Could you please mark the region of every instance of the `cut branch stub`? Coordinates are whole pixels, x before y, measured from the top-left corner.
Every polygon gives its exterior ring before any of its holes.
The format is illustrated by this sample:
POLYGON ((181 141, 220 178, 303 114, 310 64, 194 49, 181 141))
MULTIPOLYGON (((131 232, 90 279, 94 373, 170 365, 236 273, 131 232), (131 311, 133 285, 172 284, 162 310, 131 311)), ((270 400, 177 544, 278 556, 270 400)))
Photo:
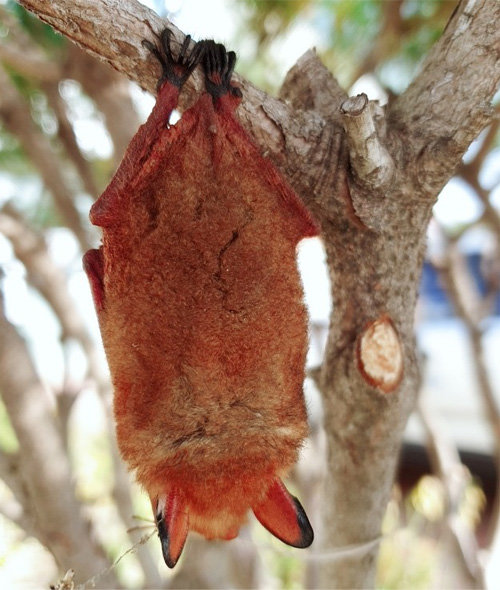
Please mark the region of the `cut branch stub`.
POLYGON ((349 98, 342 103, 340 109, 348 143, 351 167, 360 186, 374 192, 379 193, 388 186, 392 179, 394 172, 394 163, 386 148, 382 145, 376 128, 372 104, 365 94, 349 98))
POLYGON ((359 370, 364 380, 372 386, 384 393, 392 393, 400 384, 403 374, 403 353, 401 341, 392 320, 385 314, 367 325, 358 338, 356 352, 359 370))

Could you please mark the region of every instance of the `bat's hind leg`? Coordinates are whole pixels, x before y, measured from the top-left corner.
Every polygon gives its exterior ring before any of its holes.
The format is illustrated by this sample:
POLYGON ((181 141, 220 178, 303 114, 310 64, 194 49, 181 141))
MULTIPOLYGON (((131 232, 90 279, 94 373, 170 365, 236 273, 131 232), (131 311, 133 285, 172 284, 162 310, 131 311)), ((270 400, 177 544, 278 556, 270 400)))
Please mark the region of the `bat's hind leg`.
POLYGON ((168 124, 172 112, 177 106, 180 89, 200 60, 203 54, 205 42, 193 43, 190 36, 186 36, 177 57, 174 57, 171 47, 172 33, 166 28, 159 37, 159 47, 147 40, 143 40, 142 44, 157 58, 162 67, 162 74, 158 82, 158 98, 146 123, 141 126, 129 145, 125 155, 113 179, 105 191, 91 208, 90 219, 93 224, 105 228, 122 223, 127 217, 125 211, 128 206, 129 195, 135 193, 129 186, 136 182, 150 155, 153 148, 168 124))

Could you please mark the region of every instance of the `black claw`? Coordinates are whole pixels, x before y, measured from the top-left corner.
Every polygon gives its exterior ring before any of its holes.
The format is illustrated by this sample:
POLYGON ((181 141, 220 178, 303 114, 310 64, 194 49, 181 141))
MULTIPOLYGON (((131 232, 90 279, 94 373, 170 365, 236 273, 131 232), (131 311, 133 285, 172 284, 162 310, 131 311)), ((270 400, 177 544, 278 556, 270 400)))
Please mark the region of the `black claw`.
POLYGON ((172 31, 166 27, 161 33, 159 37, 160 43, 160 49, 147 40, 142 40, 142 45, 148 49, 158 60, 162 67, 162 75, 158 82, 158 87, 160 87, 166 79, 172 84, 180 88, 185 82, 202 58, 204 49, 204 42, 196 43, 191 50, 191 38, 188 34, 184 40, 178 55, 177 60, 173 55, 171 47, 172 31))
POLYGON ((235 96, 241 97, 241 93, 240 89, 230 84, 231 77, 233 73, 236 61, 236 55, 233 51, 227 52, 224 45, 215 43, 214 41, 204 41, 204 53, 202 61, 203 67, 205 74, 205 82, 207 91, 215 100, 225 94, 230 93, 235 96))
POLYGON ((152 53, 158 60, 161 64, 163 69, 167 68, 166 67, 166 63, 162 55, 159 51, 156 46, 155 46, 149 41, 145 39, 143 40, 142 41, 142 45, 152 53))
POLYGON ((186 65, 189 63, 189 57, 187 54, 188 49, 191 41, 191 36, 189 35, 188 34, 185 38, 180 51, 179 58, 179 64, 186 65))
POLYGON ((202 41, 197 43, 187 59, 186 66, 189 70, 190 74, 194 68, 199 64, 202 58, 205 48, 204 42, 202 41))
POLYGON ((235 65, 236 61, 236 55, 234 51, 232 51, 226 54, 226 71, 224 77, 224 83, 229 84, 230 79, 232 75, 235 65))
POLYGON ((166 28, 161 32, 160 37, 161 46, 163 50, 164 54, 169 62, 173 63, 174 59, 171 51, 170 44, 171 34, 171 30, 166 28))

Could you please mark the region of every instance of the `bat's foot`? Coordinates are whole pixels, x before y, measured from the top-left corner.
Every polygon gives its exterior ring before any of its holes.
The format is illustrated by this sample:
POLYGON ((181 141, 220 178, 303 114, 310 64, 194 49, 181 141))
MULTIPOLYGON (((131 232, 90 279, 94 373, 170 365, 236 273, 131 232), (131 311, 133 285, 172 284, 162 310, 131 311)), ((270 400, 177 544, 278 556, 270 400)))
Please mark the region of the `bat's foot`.
POLYGON ((224 45, 215 43, 214 41, 204 41, 204 47, 202 61, 203 68, 205 75, 206 90, 215 100, 229 93, 237 97, 241 98, 242 95, 240 89, 230 84, 230 82, 236 61, 236 54, 232 51, 227 51, 224 45))
POLYGON ((165 28, 160 35, 160 49, 147 40, 142 41, 143 46, 147 48, 158 60, 162 67, 162 75, 158 82, 158 88, 166 81, 179 88, 183 85, 189 76, 200 61, 203 55, 205 46, 205 42, 200 42, 193 44, 190 35, 186 36, 180 50, 177 58, 174 57, 171 46, 172 32, 169 28, 165 28))

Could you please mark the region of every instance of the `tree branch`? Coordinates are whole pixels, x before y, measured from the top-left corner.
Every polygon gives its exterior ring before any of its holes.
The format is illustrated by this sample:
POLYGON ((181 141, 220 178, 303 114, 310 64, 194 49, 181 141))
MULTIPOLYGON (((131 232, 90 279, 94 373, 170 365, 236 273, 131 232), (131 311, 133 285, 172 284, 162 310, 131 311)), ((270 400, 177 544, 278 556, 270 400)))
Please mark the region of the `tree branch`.
MULTIPOLYGON (((59 32, 93 55, 98 57, 139 84, 144 89, 156 94, 156 84, 160 74, 159 69, 141 43, 143 39, 153 40, 167 24, 173 32, 174 49, 180 47, 185 37, 173 24, 160 18, 157 14, 135 0, 122 0, 118 11, 114 0, 101 0, 95 3, 84 0, 61 0, 57 2, 47 2, 43 0, 19 0, 21 4, 59 32)), ((317 167, 304 167, 304 161, 318 160, 313 157, 322 138, 324 122, 312 113, 297 118, 297 113, 282 102, 267 95, 236 74, 234 79, 243 88, 243 101, 237 112, 239 119, 262 149, 288 175, 300 180, 294 187, 306 199, 311 201, 311 186, 315 185, 317 167)), ((184 105, 199 92, 202 83, 200 73, 195 71, 184 89, 184 105)))
POLYGON ((341 108, 349 149, 351 166, 358 181, 364 188, 374 193, 379 193, 387 187, 393 178, 394 170, 394 162, 379 138, 375 124, 373 111, 376 107, 375 103, 370 103, 365 93, 355 97, 351 97, 342 103, 341 108))
MULTIPOLYGON (((50 257, 43 237, 30 228, 15 210, 6 204, 0 211, 0 230, 11 242, 16 256, 25 266, 29 282, 37 289, 51 307, 59 321, 63 332, 63 339, 74 338, 81 346, 86 355, 89 374, 93 379, 106 412, 110 447, 113 467, 114 483, 113 495, 116 501, 117 509, 127 530, 133 526, 133 506, 131 497, 130 482, 123 464, 120 459, 112 426, 112 412, 110 406, 110 386, 108 376, 103 374, 102 361, 94 343, 71 298, 64 275, 55 265, 50 257)), ((141 564, 148 586, 157 587, 162 583, 147 546, 140 546, 137 551, 137 557, 141 564)), ((136 534, 130 532, 129 537, 134 544, 138 539, 136 534)))
POLYGON ((89 162, 83 155, 79 147, 73 127, 68 118, 66 105, 61 96, 59 90, 59 85, 60 79, 56 81, 42 82, 41 87, 47 98, 48 103, 54 114, 57 120, 57 133, 58 137, 65 149, 65 153, 74 166, 80 177, 83 187, 95 201, 99 195, 99 191, 89 162))
POLYGON ((4 122, 6 129, 19 140, 24 150, 38 170, 46 186, 52 194, 56 208, 67 226, 73 231, 79 242, 83 251, 90 247, 90 240, 82 220, 73 200, 75 191, 70 187, 61 171, 62 167, 48 140, 33 124, 30 110, 24 99, 10 81, 4 71, 0 67, 0 86, 2 90, 0 97, 0 117, 4 122))
POLYGON ((32 505, 29 496, 27 487, 21 473, 21 458, 19 453, 7 453, 0 450, 0 475, 2 480, 10 490, 15 499, 3 498, 0 502, 0 513, 6 518, 12 521, 23 530, 25 534, 37 538, 41 543, 45 542, 43 536, 35 525, 36 520, 32 505))
POLYGON ((414 154, 418 156, 419 168, 416 180, 432 198, 448 179, 471 142, 490 121, 494 111, 490 103, 500 81, 500 27, 500 3, 489 0, 461 0, 459 7, 452 16, 442 36, 429 53, 422 66, 421 71, 408 88, 391 106, 389 120, 398 128, 404 131, 409 146, 414 154))
MULTIPOLYGON (((447 560, 453 559, 457 565, 456 570, 448 573, 453 578, 453 582, 473 588, 484 588, 484 573, 479 556, 479 550, 474 533, 462 522, 458 513, 461 504, 467 487, 470 483, 471 476, 462 464, 457 450, 444 434, 426 404, 421 399, 417 406, 418 414, 425 431, 427 448, 433 468, 443 484, 447 503, 446 525, 448 546, 444 548, 447 560), (454 579, 459 576, 459 580, 454 579)), ((450 578, 446 577, 446 581, 450 582, 450 578)))
MULTIPOLYGON (((20 0, 20 4, 37 15, 40 19, 48 24, 56 31, 62 34, 93 55, 111 64, 114 68, 140 84, 142 88, 154 92, 159 72, 153 71, 148 53, 141 45, 142 39, 154 39, 165 25, 164 21, 153 11, 134 0, 124 0, 119 3, 119 11, 115 0, 101 0, 97 3, 86 0, 74 0, 62 2, 46 2, 46 0, 20 0)), ((171 26, 179 49, 183 36, 179 30, 171 26)))
MULTIPOLYGON (((3 400, 20 445, 19 450, 21 473, 26 486, 36 520, 34 524, 61 567, 66 569, 73 565, 83 580, 109 565, 98 547, 92 540, 88 524, 82 516, 80 507, 75 497, 70 467, 47 394, 36 373, 25 343, 3 313, 3 302, 0 302, 0 378, 0 388, 3 400)), ((116 579, 110 575, 106 580, 107 587, 116 587, 116 579)))
POLYGON ((332 104, 339 105, 347 98, 347 94, 332 74, 325 66, 319 58, 314 49, 310 49, 304 53, 288 72, 280 89, 279 95, 280 99, 290 103, 292 107, 298 110, 314 111, 326 120, 334 120, 340 117, 338 109, 332 108, 332 104))
POLYGON ((128 80, 113 69, 106 63, 95 59, 90 55, 73 44, 68 44, 68 52, 64 67, 65 75, 78 81, 87 95, 91 98, 103 116, 114 146, 114 160, 117 167, 131 139, 137 130, 140 121, 130 96, 128 80))
POLYGON ((80 343, 85 352, 90 353, 89 348, 93 346, 92 339, 78 313, 68 292, 66 279, 62 271, 55 265, 50 257, 45 241, 42 236, 29 227, 19 214, 11 205, 7 204, 0 211, 0 232, 11 242, 16 256, 26 268, 28 280, 40 293, 52 308, 62 327, 62 339, 73 338, 80 343))
POLYGON ((31 79, 47 81, 56 81, 60 79, 61 69, 57 63, 49 61, 38 48, 33 43, 31 39, 18 24, 12 14, 0 5, 0 18, 2 23, 8 30, 8 37, 0 37, 0 60, 4 62, 23 75, 31 79))
POLYGON ((494 451, 497 475, 497 488, 494 500, 493 513, 487 539, 491 542, 500 524, 500 409, 485 359, 485 353, 483 341, 484 331, 483 322, 484 316, 491 311, 484 308, 481 296, 471 277, 464 258, 460 253, 456 244, 448 242, 446 255, 441 263, 437 265, 447 293, 453 305, 458 316, 464 323, 472 354, 473 369, 476 375, 485 420, 489 425, 495 445, 494 451))
POLYGON ((495 111, 496 116, 485 135, 479 149, 472 160, 468 163, 462 162, 460 170, 462 177, 474 187, 474 183, 478 183, 478 179, 481 168, 487 155, 491 149, 496 137, 500 124, 500 105, 497 105, 495 111))

